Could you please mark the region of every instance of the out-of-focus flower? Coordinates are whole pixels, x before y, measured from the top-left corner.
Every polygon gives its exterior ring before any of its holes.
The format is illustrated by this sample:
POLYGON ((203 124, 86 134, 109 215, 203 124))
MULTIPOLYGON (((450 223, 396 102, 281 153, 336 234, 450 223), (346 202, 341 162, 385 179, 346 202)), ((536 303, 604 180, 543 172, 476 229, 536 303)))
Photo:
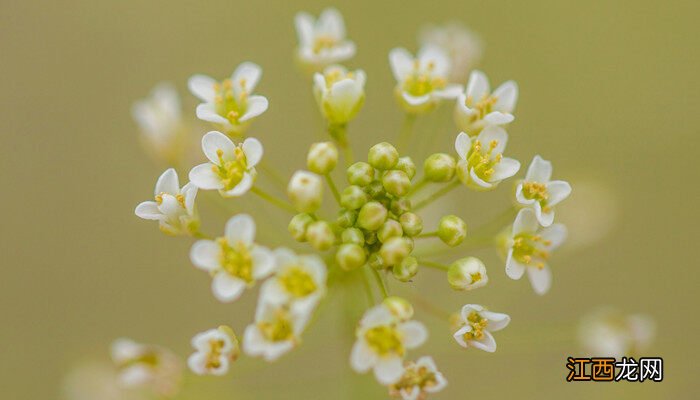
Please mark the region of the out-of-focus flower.
POLYGON ((111 364, 96 361, 92 361, 87 363, 79 365, 69 371, 63 380, 62 385, 63 398, 67 400, 147 400, 150 398, 144 390, 132 389, 123 387, 119 382, 117 370, 111 364))
POLYGON ((280 305, 266 301, 265 294, 261 293, 256 310, 255 322, 247 327, 244 334, 243 347, 246 354, 252 357, 263 357, 266 361, 271 362, 276 360, 299 344, 301 340, 301 335, 308 322, 310 313, 292 309, 286 305, 280 305))
POLYGON ((215 329, 211 329, 196 335, 191 339, 191 344, 195 351, 188 359, 188 367, 195 373, 199 375, 204 375, 208 374, 220 376, 225 374, 228 371, 230 362, 235 361, 238 356, 240 351, 238 341, 232 329, 227 326, 222 326, 215 329))
POLYGON ((568 227, 571 232, 575 232, 567 242, 567 250, 572 251, 588 247, 602 241, 609 236, 611 232, 618 222, 620 211, 620 205, 612 186, 603 181, 584 178, 570 179, 572 187, 576 187, 576 195, 570 198, 565 202, 558 205, 557 219, 568 227))
POLYGON ((208 190, 219 190, 222 196, 229 197, 241 196, 247 192, 253 185, 256 175, 255 167, 261 160, 263 153, 263 146, 256 138, 246 138, 242 144, 237 145, 225 135, 217 131, 210 131, 202 137, 202 150, 210 162, 197 165, 190 171, 189 176, 192 183, 201 189, 208 190))
POLYGON ((225 227, 225 235, 214 240, 200 240, 194 243, 191 249, 190 256, 192 262, 196 267, 208 272, 212 275, 212 292, 217 299, 222 302, 232 302, 239 298, 245 288, 253 286, 257 280, 265 278, 274 271, 275 265, 273 253, 267 248, 254 243, 256 227, 253 218, 246 214, 239 214, 229 219, 225 227))
POLYGON ((464 93, 460 94, 457 100, 454 113, 455 122, 459 128, 466 132, 471 136, 476 136, 484 127, 508 124, 514 120, 513 112, 517 101, 518 93, 518 85, 513 81, 505 82, 491 93, 488 79, 483 72, 475 70, 470 75, 468 84, 464 93))
POLYGON ((321 73, 315 73, 313 91, 321 112, 330 124, 338 125, 342 125, 346 124, 355 117, 363 105, 365 97, 364 84, 365 86, 366 76, 363 70, 357 70, 349 73, 346 68, 338 65, 333 65, 328 67, 321 73))
POLYGON ((642 356, 649 347, 654 338, 656 329, 654 321, 650 316, 643 314, 625 314, 616 309, 608 308, 602 308, 591 313, 582 318, 579 328, 579 341, 589 355, 597 357, 609 357, 620 358, 624 356, 642 356))
POLYGON ((326 267, 322 259, 315 255, 298 255, 286 248, 279 248, 274 251, 276 263, 276 271, 275 276, 267 280, 263 285, 261 290, 263 301, 280 305, 289 303, 291 308, 302 313, 310 313, 324 294, 326 289, 326 267))
POLYGON ((546 227, 552 225, 554 218, 554 206, 569 196, 571 192, 571 187, 568 182, 562 181, 550 181, 552 172, 552 166, 551 162, 547 161, 536 155, 531 163, 529 167, 524 181, 518 184, 516 188, 516 200, 520 205, 533 208, 535 212, 537 219, 542 226, 546 227))
POLYGON ((298 13, 295 18, 295 23, 299 44, 297 50, 297 59, 307 70, 318 71, 329 65, 351 59, 355 54, 355 44, 351 41, 346 39, 346 33, 343 18, 339 11, 333 8, 326 8, 316 21, 310 14, 303 12, 298 13))
POLYGON ((441 48, 447 53, 451 60, 452 67, 449 77, 450 81, 463 84, 467 80, 468 74, 473 67, 481 60, 483 53, 483 44, 480 38, 473 32, 461 23, 452 22, 444 25, 430 25, 423 28, 419 34, 419 42, 421 46, 433 45, 441 48))
POLYGON ((506 131, 499 127, 487 127, 476 137, 471 137, 462 131, 457 137, 455 143, 455 149, 460 158, 457 165, 457 175, 464 184, 473 189, 482 191, 494 189, 501 181, 515 175, 520 167, 520 161, 502 156, 507 144, 508 136, 506 131))
POLYGON ((155 220, 159 221, 159 226, 162 232, 172 235, 185 234, 191 234, 199 228, 199 220, 195 208, 195 200, 198 188, 191 182, 180 188, 177 172, 172 168, 165 171, 157 180, 154 193, 155 201, 146 201, 139 204, 135 209, 135 214, 142 219, 155 220))
POLYGON ((437 393, 446 387, 447 381, 437 367, 431 356, 423 356, 416 361, 407 362, 404 367, 404 373, 400 380, 394 384, 389 386, 389 394, 394 397, 399 397, 404 400, 420 400, 424 399, 431 393, 437 393))
POLYGON ((456 290, 471 290, 485 286, 488 282, 488 278, 486 268, 482 261, 474 257, 467 257, 458 260, 451 264, 447 272, 448 277, 448 281, 452 288, 456 290))
POLYGON ((395 48, 389 52, 390 65, 397 83, 395 93, 398 101, 408 113, 423 113, 431 110, 438 104, 441 99, 453 99, 460 95, 461 85, 447 83, 450 70, 450 62, 448 57, 438 46, 424 46, 419 51, 416 58, 404 48, 395 48))
POLYGON ((474 304, 468 304, 462 307, 460 324, 463 325, 452 335, 461 346, 466 348, 473 347, 489 352, 495 352, 496 348, 496 342, 491 332, 495 332, 504 328, 510 323, 510 317, 506 314, 487 311, 483 306, 474 304))
POLYGON ((243 134, 252 120, 266 111, 268 107, 268 100, 263 96, 251 94, 262 76, 262 70, 258 65, 250 62, 244 62, 236 68, 229 79, 219 82, 209 76, 198 74, 191 77, 188 82, 189 89, 196 96, 204 102, 196 108, 196 114, 199 119, 213 123, 230 135, 239 136, 243 134))
POLYGON ((308 213, 313 213, 319 208, 322 202, 322 198, 323 188, 321 179, 318 175, 305 171, 296 171, 293 175, 288 184, 287 191, 288 196, 294 206, 299 212, 308 213))
POLYGON ((186 131, 181 115, 182 111, 180 99, 176 90, 171 83, 159 83, 152 91, 149 97, 135 102, 132 108, 132 116, 139 126, 148 149, 156 158, 173 165, 180 160, 183 151, 186 131))
POLYGON ((350 362, 353 369, 358 372, 364 373, 372 369, 377 380, 384 385, 394 384, 400 380, 404 372, 403 361, 407 349, 417 348, 427 340, 428 333, 424 325, 417 321, 407 321, 399 319, 386 305, 381 304, 367 311, 360 322, 356 334, 357 339, 352 350, 350 362))
POLYGON ((541 295, 546 293, 551 286, 552 275, 547 261, 552 251, 563 243, 567 235, 567 228, 562 224, 554 224, 546 228, 540 228, 535 212, 528 207, 519 211, 513 224, 510 238, 506 242, 506 274, 512 279, 519 280, 527 270, 530 282, 535 292, 541 295))
POLYGON ((113 341, 111 348, 111 357, 118 370, 118 379, 120 384, 129 388, 147 388, 162 396, 171 396, 177 393, 180 387, 182 371, 181 361, 170 351, 158 346, 140 344, 130 339, 123 338, 113 341))

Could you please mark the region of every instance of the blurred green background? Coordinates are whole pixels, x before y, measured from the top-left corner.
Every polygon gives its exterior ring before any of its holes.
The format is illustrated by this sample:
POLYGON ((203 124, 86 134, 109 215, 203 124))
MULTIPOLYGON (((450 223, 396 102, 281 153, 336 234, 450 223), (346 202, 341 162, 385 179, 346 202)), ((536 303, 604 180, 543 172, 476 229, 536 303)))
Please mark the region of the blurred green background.
MULTIPOLYGON (((299 9, 315 13, 333 4, 343 12, 350 37, 357 43, 359 53, 348 65, 365 69, 368 75, 366 106, 351 129, 356 154, 364 154, 367 145, 396 137, 403 117, 392 96, 393 81, 386 55, 394 45, 416 50, 416 32, 423 24, 461 20, 482 36, 486 46, 481 67, 495 83, 516 79, 521 93, 507 153, 527 164, 535 153, 554 161, 556 178, 571 180, 575 191, 557 214, 571 226, 571 244, 553 258, 554 286, 547 296, 537 297, 526 282, 506 279, 501 261, 491 252, 479 252, 490 270, 491 284, 469 294, 449 291, 443 276, 430 270, 419 274, 416 287, 398 290, 408 296, 417 291, 444 310, 457 311, 463 303, 482 303, 513 316, 512 326, 496 335, 500 349, 494 354, 461 350, 453 342, 446 324, 417 307, 417 317, 428 324, 432 338, 412 355, 432 354, 450 383, 436 398, 678 398, 690 398, 697 350, 698 265, 694 245, 698 238, 698 139, 700 3, 691 1, 337 1, 332 3, 272 1, 0 1, 0 6, 0 173, 2 181, 0 312, 0 390, 4 399, 56 399, 63 376, 86 359, 108 359, 108 344, 119 335, 164 345, 186 357, 192 334, 228 322, 240 333, 251 319, 256 295, 250 293, 235 305, 218 304, 209 291, 209 277, 193 268, 188 259, 190 239, 163 237, 154 225, 133 216, 134 205, 151 197, 153 183, 162 170, 144 155, 129 111, 133 100, 146 96, 157 81, 173 81, 188 100, 185 112, 194 114, 194 100, 186 91, 186 79, 195 71, 223 78, 241 61, 250 60, 262 65, 265 74, 257 92, 270 98, 270 110, 255 123, 251 133, 265 142, 267 159, 287 174, 304 166, 306 148, 318 136, 319 124, 308 81, 293 67, 292 54, 296 42, 292 18, 299 9), (665 357, 665 377, 663 384, 565 383, 565 356, 582 354, 575 338, 579 317, 599 305, 613 305, 625 311, 649 313, 657 322, 658 334, 648 355, 665 357)), ((272 365, 244 358, 225 378, 192 379, 182 399, 267 398, 273 399, 382 398, 386 392, 369 376, 354 375, 348 364, 352 327, 359 315, 345 315, 342 304, 365 301, 362 293, 341 292, 331 296, 320 323, 309 332, 302 347, 272 365)), ((508 184, 496 192, 480 195, 464 190, 442 203, 474 226, 507 206, 508 184)), ((431 136, 444 151, 451 151, 455 133, 448 106, 417 122, 417 133, 431 136)), ((220 232, 224 219, 202 198, 201 208, 207 229, 220 232)), ((285 234, 283 215, 271 210, 267 224, 285 234)), ((256 208, 254 199, 244 199, 240 209, 256 208)), ((270 237, 269 245, 286 244, 270 237)))

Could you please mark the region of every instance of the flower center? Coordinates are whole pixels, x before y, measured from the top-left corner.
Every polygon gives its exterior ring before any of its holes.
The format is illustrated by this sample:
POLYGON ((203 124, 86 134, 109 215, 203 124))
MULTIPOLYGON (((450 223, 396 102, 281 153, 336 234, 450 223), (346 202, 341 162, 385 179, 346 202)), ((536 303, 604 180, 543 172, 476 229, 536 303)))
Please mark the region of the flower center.
POLYGON ((422 391, 422 389, 431 387, 437 385, 437 380, 434 373, 424 366, 418 367, 414 363, 410 363, 406 366, 404 374, 398 382, 392 386, 392 389, 396 391, 404 390, 409 391, 414 387, 419 387, 422 391))
POLYGON ((247 170, 247 162, 245 154, 240 146, 234 149, 234 159, 224 159, 224 155, 223 150, 219 149, 217 151, 217 156, 219 160, 218 165, 213 165, 212 169, 218 176, 225 190, 231 190, 242 180, 244 175, 247 170))
MULTIPOLYGON (((155 196, 155 200, 158 205, 161 205, 163 202, 163 197, 166 196, 172 196, 171 194, 163 192, 162 192, 155 196)), ((185 207, 185 198, 182 194, 178 194, 174 196, 173 196, 184 209, 185 207)))
POLYGON ((318 54, 322 51, 330 49, 334 47, 338 43, 337 39, 331 36, 327 35, 320 35, 315 38, 312 49, 313 53, 318 54))
POLYGON ((545 184, 536 182, 523 182, 523 194, 526 199, 533 199, 539 202, 542 207, 543 211, 547 212, 549 209, 546 205, 549 195, 545 184))
POLYGON ((238 241, 231 246, 225 238, 218 238, 218 242, 221 248, 221 267, 229 274, 243 280, 247 283, 253 283, 253 278, 252 274, 253 266, 252 257, 245 243, 238 241))
POLYGON ((137 365, 147 366, 151 368, 155 368, 159 365, 160 361, 158 354, 155 350, 146 350, 137 356, 125 361, 117 368, 124 369, 137 365))
POLYGON ((270 341, 275 342, 289 340, 293 337, 293 325, 285 311, 280 310, 276 312, 275 317, 271 320, 258 322, 258 327, 264 337, 270 341))
POLYGON ((412 72, 406 77, 402 85, 403 90, 413 96, 419 97, 430 93, 436 90, 443 89, 446 85, 445 78, 433 76, 434 64, 433 62, 429 62, 425 68, 420 68, 420 64, 419 60, 415 60, 412 72))
POLYGON ((365 333, 365 339, 367 343, 377 354, 382 355, 393 354, 401 356, 403 355, 405 351, 402 338, 399 332, 392 326, 383 325, 368 329, 365 333))
POLYGON ((473 97, 469 96, 466 98, 465 105, 472 110, 477 111, 471 116, 472 122, 482 119, 487 115, 493 111, 493 107, 497 101, 497 97, 490 95, 484 95, 480 100, 475 102, 473 97))
POLYGON ((328 71, 324 73, 325 82, 326 84, 326 88, 330 90, 335 83, 344 79, 354 79, 354 72, 349 72, 345 73, 339 68, 333 68, 328 71))
POLYGON ((467 332, 463 335, 465 341, 472 340, 479 340, 483 338, 484 334, 483 332, 488 325, 488 320, 482 317, 478 312, 472 311, 469 315, 467 319, 467 323, 471 326, 472 330, 467 332))
POLYGON ((549 258, 549 252, 541 248, 551 246, 551 241, 543 239, 541 236, 530 233, 520 233, 513 238, 513 257, 520 262, 529 265, 533 265, 540 269, 544 268, 544 261, 549 258))
POLYGON ((469 169, 473 169, 478 177, 484 181, 488 181, 494 172, 494 167, 501 161, 502 157, 501 153, 494 154, 494 150, 498 144, 498 140, 492 140, 485 152, 479 140, 474 140, 471 148, 466 158, 469 169))
POLYGON ((245 112, 247 104, 248 91, 246 88, 247 83, 245 79, 242 79, 238 82, 240 87, 240 92, 236 98, 233 88, 233 83, 229 78, 220 83, 214 84, 215 96, 215 105, 217 114, 226 118, 233 124, 239 124, 238 120, 245 112))
POLYGON ((278 276, 278 280, 285 290, 293 296, 300 298, 305 297, 317 290, 316 284, 313 278, 305 270, 298 266, 294 266, 289 268, 288 268, 278 276))
POLYGON ((223 340, 217 339, 219 340, 212 340, 209 342, 210 350, 207 356, 205 365, 207 369, 216 369, 220 368, 221 364, 222 349, 223 349, 225 344, 223 340))

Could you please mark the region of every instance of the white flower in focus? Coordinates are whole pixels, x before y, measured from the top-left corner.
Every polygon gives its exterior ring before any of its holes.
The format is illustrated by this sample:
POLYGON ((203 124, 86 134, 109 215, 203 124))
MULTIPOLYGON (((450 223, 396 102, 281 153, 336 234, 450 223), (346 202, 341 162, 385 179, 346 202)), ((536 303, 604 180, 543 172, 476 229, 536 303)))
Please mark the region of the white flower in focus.
POLYGON ((298 13, 295 18, 295 25, 299 42, 297 50, 297 59, 304 66, 313 71, 318 71, 329 65, 351 59, 355 54, 355 44, 351 41, 346 39, 346 33, 343 18, 339 11, 333 8, 326 8, 316 21, 313 16, 303 12, 298 13))
POLYGON ((262 75, 262 70, 258 65, 250 62, 244 62, 237 67, 229 79, 219 82, 209 76, 197 74, 192 76, 188 82, 189 89, 197 97, 204 102, 196 108, 196 114, 199 119, 214 123, 227 133, 237 136, 242 135, 248 127, 252 119, 264 113, 268 107, 268 100, 263 96, 252 94, 262 75))
POLYGON ((327 272, 326 267, 322 259, 315 255, 309 255, 299 256, 291 250, 284 248, 279 248, 274 251, 276 266, 276 274, 263 284, 261 291, 261 297, 264 301, 280 305, 289 304, 292 309, 301 313, 310 313, 325 293, 327 272))
POLYGON ((515 175, 520 167, 520 161, 502 156, 507 144, 508 136, 506 131, 499 127, 487 127, 476 137, 471 137, 462 131, 457 137, 455 143, 455 149, 460 158, 457 167, 457 175, 464 184, 473 189, 482 191, 493 189, 503 180, 515 175))
POLYGON ((460 85, 454 84, 448 84, 448 75, 450 71, 450 62, 448 56, 439 48, 435 46, 426 46, 420 49, 416 58, 404 48, 395 48, 389 52, 390 65, 397 83, 395 93, 399 102, 408 113, 420 113, 432 110, 438 104, 441 99, 455 99, 462 90, 460 85))
POLYGON ((179 390, 182 372, 180 360, 171 352, 161 347, 141 344, 125 338, 121 338, 114 341, 111 346, 111 357, 118 370, 118 380, 121 385, 129 388, 146 387, 161 395, 172 396, 179 390))
POLYGON ((153 89, 149 97, 135 102, 132 108, 132 116, 137 123, 148 146, 158 158, 171 163, 177 162, 183 147, 184 125, 182 120, 180 99, 175 88, 170 83, 160 83, 153 89))
POLYGON ((229 219, 225 227, 225 235, 214 240, 200 240, 194 243, 190 252, 191 261, 196 267, 209 272, 212 276, 212 292, 217 299, 222 302, 232 302, 239 298, 245 288, 254 286, 255 282, 268 276, 274 271, 275 265, 274 256, 270 250, 254 243, 256 227, 253 218, 246 214, 239 214, 229 219))
POLYGON ((474 257, 466 257, 456 261, 449 266, 447 274, 449 283, 454 290, 473 290, 485 286, 489 280, 486 268, 482 261, 474 257))
POLYGON ((654 338, 656 329, 654 321, 648 315, 640 314, 625 314, 616 309, 604 308, 593 312, 582 319, 579 329, 579 340, 588 355, 596 357, 609 357, 620 358, 624 356, 643 356, 654 338))
POLYGON ((335 65, 327 67, 322 73, 315 73, 314 78, 314 87, 313 89, 316 100, 323 115, 331 124, 340 125, 344 125, 354 118, 364 104, 365 95, 364 88, 366 77, 364 71, 360 70, 349 72, 342 66, 335 65))
POLYGON ((192 346, 196 351, 188 359, 188 365, 191 370, 198 375, 203 375, 208 374, 220 376, 225 374, 228 370, 230 362, 235 361, 239 354, 239 346, 238 341, 233 331, 228 326, 222 326, 216 329, 212 329, 198 334, 193 337, 191 342, 192 346))
POLYGON ((438 369, 431 356, 424 356, 413 362, 406 363, 404 373, 400 380, 389 387, 390 396, 399 397, 404 400, 414 400, 425 399, 429 393, 437 393, 446 387, 447 381, 438 369))
POLYGON ((191 182, 180 188, 177 172, 172 168, 165 171, 157 180, 154 193, 155 201, 146 201, 139 204, 135 209, 135 214, 142 219, 158 220, 161 231, 169 235, 190 234, 198 229, 199 222, 195 208, 195 200, 198 188, 191 182))
POLYGON ((218 190, 225 197, 234 197, 244 195, 252 186, 256 176, 255 166, 260 162, 263 154, 263 146, 256 138, 246 138, 242 144, 237 145, 222 132, 212 131, 204 135, 202 139, 202 150, 210 162, 195 166, 189 173, 190 181, 200 189, 209 190, 218 190))
POLYGON ((471 73, 465 92, 459 95, 455 106, 454 117, 456 125, 471 136, 476 136, 484 127, 508 124, 514 120, 513 112, 517 101, 518 93, 518 85, 513 81, 505 82, 491 93, 488 79, 483 72, 476 70, 471 73))
POLYGON ((411 320, 407 321, 401 320, 386 306, 382 304, 369 309, 364 315, 356 331, 357 339, 352 349, 350 361, 352 368, 359 373, 364 373, 372 369, 378 382, 384 385, 394 384, 400 380, 404 373, 403 361, 407 350, 415 348, 424 343, 429 333, 421 322, 411 320))
POLYGON ((459 324, 462 326, 452 335, 461 346, 466 348, 472 347, 489 352, 495 352, 497 346, 494 338, 491 332, 495 332, 504 328, 510 323, 510 317, 506 314, 487 311, 483 306, 474 304, 466 304, 461 311, 461 318, 459 324))
POLYGON ((552 225, 554 218, 554 206, 569 196, 571 192, 571 187, 568 182, 562 181, 550 181, 552 170, 551 162, 547 161, 536 155, 531 163, 529 167, 524 181, 518 184, 516 190, 516 201, 521 205, 533 208, 536 214, 537 219, 542 226, 546 227, 552 225))
POLYGON ((506 273, 511 279, 519 280, 527 270, 530 282, 535 292, 541 295, 546 293, 551 286, 552 275, 547 261, 552 251, 563 243, 567 235, 567 228, 562 224, 554 224, 545 228, 540 227, 535 212, 528 207, 519 211, 513 224, 510 238, 507 242, 506 273))
POLYGON ((483 53, 483 44, 480 38, 476 34, 460 23, 453 22, 440 26, 431 25, 422 29, 419 35, 419 42, 421 46, 433 45, 441 48, 447 53, 451 60, 452 67, 449 76, 450 82, 461 83, 463 84, 467 79, 469 71, 481 60, 483 53))
POLYGON ((256 310, 255 322, 247 327, 244 334, 243 347, 246 354, 252 357, 261 357, 269 362, 274 361, 297 346, 301 340, 301 335, 308 322, 310 313, 292 309, 284 305, 280 305, 265 301, 265 296, 261 293, 256 310))

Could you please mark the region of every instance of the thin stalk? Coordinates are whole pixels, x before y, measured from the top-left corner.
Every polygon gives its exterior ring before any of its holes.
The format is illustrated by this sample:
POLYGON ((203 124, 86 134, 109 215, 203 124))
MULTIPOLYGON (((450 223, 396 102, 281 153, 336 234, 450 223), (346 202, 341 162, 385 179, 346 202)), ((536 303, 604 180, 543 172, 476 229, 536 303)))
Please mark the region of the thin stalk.
POLYGON ((449 266, 445 265, 441 263, 431 261, 423 259, 419 259, 421 260, 418 260, 419 265, 421 265, 432 268, 439 269, 445 271, 449 270, 449 266))
POLYGON ((327 183, 330 188, 333 195, 339 206, 340 204, 340 194, 330 174, 326 174, 325 177, 327 183))
POLYGON ((258 165, 259 169, 273 181, 275 185, 276 185, 283 189, 283 191, 286 186, 286 181, 283 177, 281 173, 280 173, 273 167, 264 161, 261 161, 258 165))
POLYGON ((378 271, 376 269, 369 267, 372 272, 375 279, 382 293, 384 299, 388 297, 388 291, 384 282, 378 271))
POLYGON ((376 301, 368 278, 364 270, 361 273, 363 285, 364 286, 368 301, 370 306, 376 304, 376 301))
POLYGON ((447 194, 456 187, 460 185, 460 181, 456 180, 446 186, 415 205, 413 208, 413 211, 416 211, 428 205, 434 201, 447 194))
POLYGON ((439 234, 438 233, 437 231, 431 231, 433 232, 428 232, 422 233, 416 236, 416 238, 430 238, 435 237, 439 234))
POLYGON ((398 148, 399 152, 407 152, 411 139, 413 131, 414 123, 416 119, 416 115, 408 113, 405 116, 401 131, 398 140, 398 148))
POLYGON ((251 192, 257 195, 271 204, 287 212, 294 214, 296 213, 296 210, 289 204, 271 195, 258 187, 252 187, 251 192))
POLYGON ((427 181, 425 177, 422 177, 416 184, 412 186, 408 193, 406 197, 410 198, 411 196, 419 191, 429 183, 429 181, 427 181))

